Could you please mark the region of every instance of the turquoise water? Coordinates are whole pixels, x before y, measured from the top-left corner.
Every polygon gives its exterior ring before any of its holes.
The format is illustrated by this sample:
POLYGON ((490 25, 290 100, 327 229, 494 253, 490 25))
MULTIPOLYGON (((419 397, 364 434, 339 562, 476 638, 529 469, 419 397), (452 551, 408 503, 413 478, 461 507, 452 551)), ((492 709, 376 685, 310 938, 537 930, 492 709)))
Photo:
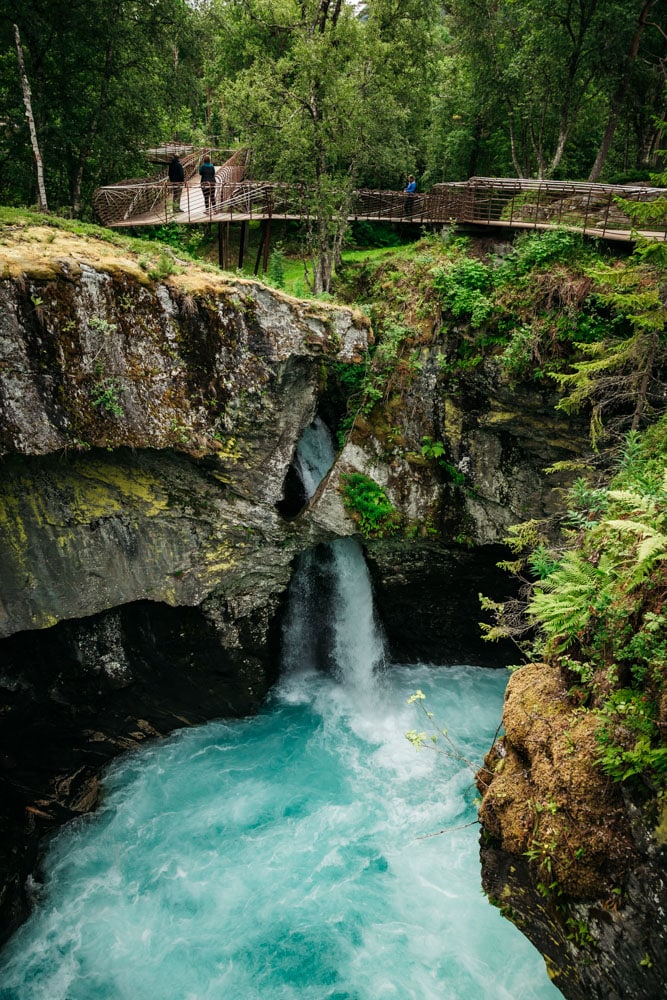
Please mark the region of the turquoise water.
POLYGON ((97 813, 64 829, 51 845, 37 909, 3 951, 1 1000, 337 1000, 539 1000, 561 996, 549 982, 539 953, 481 894, 477 826, 463 826, 476 818, 470 769, 458 761, 426 750, 417 753, 404 737, 406 730, 424 727, 407 698, 417 688, 423 689, 440 725, 446 726, 465 756, 479 762, 496 732, 507 674, 473 667, 392 667, 377 687, 363 691, 316 672, 296 673, 281 682, 259 717, 182 731, 117 762, 108 775, 103 803, 97 813))

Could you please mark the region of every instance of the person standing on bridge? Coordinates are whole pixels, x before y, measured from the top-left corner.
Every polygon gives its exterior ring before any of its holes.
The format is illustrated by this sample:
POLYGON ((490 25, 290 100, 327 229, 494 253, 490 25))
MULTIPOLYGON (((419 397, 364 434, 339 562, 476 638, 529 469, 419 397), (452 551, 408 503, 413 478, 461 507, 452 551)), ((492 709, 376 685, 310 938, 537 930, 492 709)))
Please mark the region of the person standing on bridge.
POLYGON ((410 174, 408 177, 408 183, 403 192, 407 194, 404 205, 404 215, 411 218, 414 205, 414 195, 417 187, 414 175, 410 174))
POLYGON ((214 208, 216 203, 215 188, 215 179, 216 181, 215 168, 211 161, 210 155, 206 154, 204 161, 199 168, 199 174, 201 178, 201 184, 204 200, 205 209, 208 210, 214 208))
POLYGON ((175 153, 169 165, 168 172, 172 201, 173 211, 176 212, 180 211, 180 203, 183 184, 185 179, 184 170, 179 158, 178 154, 175 153))

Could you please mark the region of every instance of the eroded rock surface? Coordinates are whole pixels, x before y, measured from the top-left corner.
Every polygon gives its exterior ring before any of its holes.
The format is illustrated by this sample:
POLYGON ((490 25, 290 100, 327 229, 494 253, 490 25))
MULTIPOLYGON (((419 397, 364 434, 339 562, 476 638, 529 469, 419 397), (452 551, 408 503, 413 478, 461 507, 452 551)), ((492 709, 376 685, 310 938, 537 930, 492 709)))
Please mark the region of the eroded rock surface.
POLYGON ((503 717, 505 734, 487 756, 477 782, 483 797, 480 809, 483 885, 492 902, 543 952, 552 980, 569 1000, 653 1000, 660 995, 667 977, 667 881, 665 874, 664 814, 656 813, 656 799, 613 783, 593 764, 599 753, 594 713, 578 711, 556 669, 544 664, 532 664, 514 673, 508 686, 503 717))
POLYGON ((162 278, 120 246, 56 229, 5 227, 0 252, 0 553, 1 719, 0 916, 5 934, 24 914, 23 879, 34 866, 39 835, 95 804, 98 771, 112 756, 176 727, 256 710, 277 675, 279 644, 274 632, 295 553, 332 535, 281 515, 277 506, 299 436, 314 415, 328 362, 358 359, 368 343, 368 323, 352 310, 300 302, 260 285, 189 266, 162 278))

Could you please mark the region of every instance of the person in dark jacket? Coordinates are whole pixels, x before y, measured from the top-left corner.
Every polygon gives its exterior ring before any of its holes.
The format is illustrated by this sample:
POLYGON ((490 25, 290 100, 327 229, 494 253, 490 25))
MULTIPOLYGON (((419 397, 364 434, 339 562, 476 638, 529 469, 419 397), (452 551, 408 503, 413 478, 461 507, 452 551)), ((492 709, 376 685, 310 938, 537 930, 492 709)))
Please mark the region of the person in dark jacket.
POLYGON ((182 189, 185 178, 184 170, 179 158, 178 154, 175 153, 169 165, 168 174, 174 213, 180 211, 180 205, 182 189))
POLYGON ((216 205, 215 186, 215 168, 212 163, 209 155, 206 155, 204 162, 199 166, 199 171, 204 199, 205 208, 208 210, 216 205))

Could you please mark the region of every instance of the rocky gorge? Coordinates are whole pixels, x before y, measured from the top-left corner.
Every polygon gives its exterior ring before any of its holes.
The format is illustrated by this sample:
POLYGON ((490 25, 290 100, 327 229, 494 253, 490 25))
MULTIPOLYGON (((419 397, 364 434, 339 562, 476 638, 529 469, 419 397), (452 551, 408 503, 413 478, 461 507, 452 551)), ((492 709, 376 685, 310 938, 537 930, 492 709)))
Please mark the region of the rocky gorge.
MULTIPOLYGON (((1 905, 5 934, 14 928, 27 911, 26 880, 35 867, 41 836, 67 819, 95 807, 99 771, 110 758, 176 727, 255 711, 276 677, 281 615, 294 560, 305 549, 360 530, 341 499, 345 477, 357 471, 379 483, 397 512, 400 526, 393 534, 364 540, 377 606, 392 658, 504 664, 511 654, 477 639, 478 592, 500 600, 512 586, 496 566, 510 524, 554 514, 567 473, 544 474, 544 468, 588 451, 586 427, 554 410, 554 391, 509 382, 492 362, 455 377, 438 363, 441 323, 426 321, 397 405, 389 396, 345 433, 335 465, 307 507, 290 490, 290 468, 301 433, 318 412, 334 427, 344 418, 337 382, 341 366, 361 365, 372 340, 371 324, 360 310, 295 299, 257 283, 163 257, 152 260, 117 242, 41 224, 3 226, 0 254, 1 647, 0 664, 3 805, 0 820, 1 905), (444 441, 447 462, 433 461, 423 441, 444 441)), ((591 739, 553 674, 527 666, 511 682, 505 713, 505 738, 490 754, 482 784, 483 876, 486 892, 543 952, 555 981, 566 997, 655 997, 664 981, 664 820, 600 777, 592 766, 591 739), (583 842, 596 848, 560 875, 560 898, 541 895, 525 857, 539 825, 541 843, 554 836, 545 802, 555 802, 568 825, 559 829, 575 856, 583 842)))

